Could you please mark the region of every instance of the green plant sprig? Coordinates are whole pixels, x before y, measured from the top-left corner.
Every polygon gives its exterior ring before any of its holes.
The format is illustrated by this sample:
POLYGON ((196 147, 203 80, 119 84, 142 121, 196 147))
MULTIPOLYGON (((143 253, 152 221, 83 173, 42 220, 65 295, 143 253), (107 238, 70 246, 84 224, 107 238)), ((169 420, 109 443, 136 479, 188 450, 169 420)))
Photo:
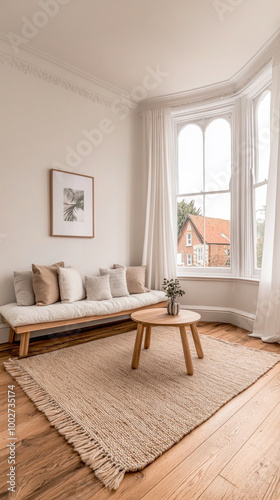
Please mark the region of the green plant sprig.
POLYGON ((166 296, 172 300, 174 300, 176 297, 181 296, 186 293, 185 292, 185 291, 181 289, 180 284, 178 279, 173 279, 169 280, 165 279, 164 280, 162 287, 165 292, 166 296))

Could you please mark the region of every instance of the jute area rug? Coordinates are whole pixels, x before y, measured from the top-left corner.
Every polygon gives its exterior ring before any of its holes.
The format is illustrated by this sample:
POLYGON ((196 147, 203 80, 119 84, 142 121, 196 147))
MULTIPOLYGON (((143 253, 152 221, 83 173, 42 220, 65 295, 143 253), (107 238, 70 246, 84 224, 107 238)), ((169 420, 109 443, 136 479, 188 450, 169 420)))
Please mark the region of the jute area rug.
POLYGON ((179 331, 175 328, 157 327, 152 330, 151 346, 149 350, 142 350, 138 370, 131 370, 131 361, 136 332, 131 332, 20 360, 9 360, 5 365, 6 369, 17 381, 34 403, 80 455, 81 459, 90 466, 103 484, 111 489, 117 489, 123 479, 125 472, 141 470, 192 430, 210 417, 223 405, 249 386, 280 360, 278 355, 241 346, 201 335, 201 339, 205 357, 198 360, 190 335, 189 339, 194 366, 194 376, 187 376, 179 331))

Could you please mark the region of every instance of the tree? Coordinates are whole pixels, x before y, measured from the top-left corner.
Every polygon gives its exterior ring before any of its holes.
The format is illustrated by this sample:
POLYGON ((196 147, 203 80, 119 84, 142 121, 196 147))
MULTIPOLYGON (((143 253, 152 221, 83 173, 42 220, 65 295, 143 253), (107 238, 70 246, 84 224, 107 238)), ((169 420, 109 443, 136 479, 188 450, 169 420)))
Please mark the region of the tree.
POLYGON ((188 214, 197 215, 201 215, 201 208, 196 208, 195 205, 195 200, 191 200, 188 204, 184 198, 182 201, 177 203, 177 227, 178 237, 184 224, 186 218, 188 214))

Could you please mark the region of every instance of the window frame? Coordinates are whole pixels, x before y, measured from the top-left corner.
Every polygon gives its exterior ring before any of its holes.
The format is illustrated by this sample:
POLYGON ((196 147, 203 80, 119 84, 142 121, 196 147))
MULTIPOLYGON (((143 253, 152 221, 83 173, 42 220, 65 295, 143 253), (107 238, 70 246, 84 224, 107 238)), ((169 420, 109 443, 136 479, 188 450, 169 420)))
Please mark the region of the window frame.
POLYGON ((187 247, 191 247, 192 245, 192 234, 187 232, 186 235, 186 245, 187 247), (190 243, 188 240, 190 236, 190 243))
POLYGON ((177 252, 177 261, 176 266, 178 267, 179 265, 179 267, 183 266, 184 262, 184 255, 182 250, 181 252, 177 252), (179 261, 178 257, 180 256, 180 266, 178 263, 178 259, 179 261))
MULTIPOLYGON (((209 191, 202 191, 198 193, 179 193, 178 149, 179 143, 179 136, 182 129, 186 126, 192 124, 197 125, 201 128, 203 133, 204 150, 205 152, 205 132, 209 124, 216 119, 224 119, 229 122, 231 129, 231 153, 232 175, 233 173, 233 167, 235 160, 235 154, 233 146, 234 142, 234 102, 223 106, 219 103, 212 103, 209 109, 194 109, 189 113, 174 119, 176 128, 176 162, 177 182, 176 203, 179 198, 185 198, 193 196, 203 196, 203 200, 206 195, 223 194, 230 193, 231 227, 230 241, 232 254, 232 240, 233 236, 232 225, 233 217, 235 220, 235 215, 233 209, 233 201, 234 193, 232 181, 230 179, 229 190, 209 191)), ((236 274, 236 260, 231 256, 231 267, 202 267, 198 266, 188 267, 177 267, 177 276, 198 276, 198 274, 207 276, 211 275, 220 276, 231 276, 236 274)), ((204 241, 204 256, 206 243, 204 241)), ((205 160, 203 167, 205 170, 205 160)))
POLYGON ((259 159, 258 150, 258 109, 261 102, 264 96, 270 92, 271 94, 271 83, 269 83, 252 97, 253 115, 253 140, 254 154, 252 168, 252 182, 251 186, 252 208, 252 238, 253 258, 252 273, 252 277, 260 277, 261 269, 257 267, 257 251, 256 240, 257 232, 256 209, 256 190, 260 187, 268 185, 268 179, 258 182, 255 181, 258 180, 259 159))
POLYGON ((204 259, 204 246, 200 246, 196 248, 196 262, 199 263, 203 263, 204 259), (200 257, 197 256, 200 254, 200 257))

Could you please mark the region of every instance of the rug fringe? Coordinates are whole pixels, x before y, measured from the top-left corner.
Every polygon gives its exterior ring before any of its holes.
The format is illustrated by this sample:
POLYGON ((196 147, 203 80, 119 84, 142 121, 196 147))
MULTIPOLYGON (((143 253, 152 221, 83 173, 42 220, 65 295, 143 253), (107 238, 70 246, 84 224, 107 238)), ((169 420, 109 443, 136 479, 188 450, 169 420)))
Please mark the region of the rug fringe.
POLYGON ((114 462, 106 454, 99 444, 91 438, 89 434, 68 415, 59 406, 32 378, 25 370, 16 363, 16 360, 10 359, 4 363, 5 369, 13 376, 38 409, 44 413, 50 422, 67 441, 73 446, 75 451, 78 452, 82 460, 93 470, 95 474, 102 483, 111 490, 116 490, 119 486, 123 479, 126 471, 124 470, 114 462))

